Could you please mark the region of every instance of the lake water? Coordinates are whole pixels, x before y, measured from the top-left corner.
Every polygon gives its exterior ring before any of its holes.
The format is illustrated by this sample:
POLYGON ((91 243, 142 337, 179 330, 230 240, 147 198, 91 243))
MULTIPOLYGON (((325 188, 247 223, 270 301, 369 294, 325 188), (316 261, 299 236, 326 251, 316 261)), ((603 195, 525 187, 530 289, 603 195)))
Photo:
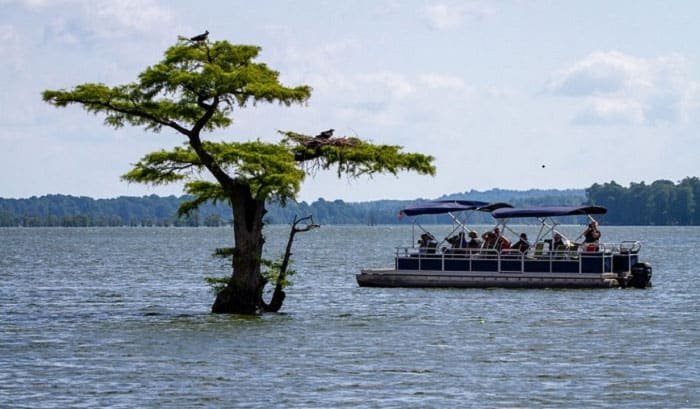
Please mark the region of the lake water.
MULTIPOLYGON (((297 237, 294 256, 296 273, 282 312, 255 318, 209 314, 213 296, 203 277, 229 274, 225 263, 210 256, 212 249, 231 245, 229 228, 194 228, 0 229, 0 408, 212 408, 233 407, 356 408, 570 408, 699 408, 700 404, 700 294, 698 287, 700 227, 603 227, 606 240, 642 239, 642 258, 654 265, 653 288, 594 290, 413 289, 359 288, 353 278, 361 267, 391 266, 392 247, 411 243, 410 226, 325 226, 297 237)), ((268 251, 278 255, 286 241, 288 226, 274 226, 267 231, 268 251)), ((570 227, 573 235, 582 226, 570 227)))

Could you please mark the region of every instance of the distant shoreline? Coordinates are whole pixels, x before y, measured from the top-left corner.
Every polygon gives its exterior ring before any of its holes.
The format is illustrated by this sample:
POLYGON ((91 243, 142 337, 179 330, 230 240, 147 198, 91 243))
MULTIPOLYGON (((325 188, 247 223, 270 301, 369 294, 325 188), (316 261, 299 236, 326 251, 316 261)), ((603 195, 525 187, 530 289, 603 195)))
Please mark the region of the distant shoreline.
MULTIPOLYGON (((596 204, 608 208, 608 213, 601 218, 604 224, 627 226, 687 226, 700 225, 700 178, 688 177, 677 183, 661 179, 648 185, 643 182, 624 187, 614 182, 593 185, 586 189, 532 189, 524 191, 493 189, 486 191, 467 191, 430 199, 448 200, 465 199, 493 202, 506 202, 516 206, 564 205, 596 204)), ((229 206, 221 204, 205 204, 188 217, 177 217, 177 209, 189 196, 172 196, 162 197, 155 195, 136 197, 123 196, 111 199, 97 199, 56 194, 22 199, 0 199, 0 227, 174 227, 225 226, 231 224, 232 214, 229 206)), ((321 198, 313 202, 288 202, 284 207, 277 203, 268 203, 265 224, 288 224, 297 216, 312 215, 316 223, 332 225, 386 225, 411 224, 410 218, 398 219, 398 211, 410 203, 427 199, 403 200, 381 200, 362 202, 328 201, 321 198)), ((449 217, 427 216, 421 218, 421 223, 430 224, 450 223, 449 217)), ((489 215, 475 214, 469 221, 476 224, 493 223, 489 215)))

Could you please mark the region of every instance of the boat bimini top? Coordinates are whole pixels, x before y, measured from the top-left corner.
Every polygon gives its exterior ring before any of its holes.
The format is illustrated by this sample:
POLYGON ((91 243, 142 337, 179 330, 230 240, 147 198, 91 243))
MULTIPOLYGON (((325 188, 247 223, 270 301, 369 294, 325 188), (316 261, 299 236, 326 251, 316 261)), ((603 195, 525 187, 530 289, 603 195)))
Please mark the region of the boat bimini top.
POLYGON ((600 206, 535 206, 537 207, 509 208, 499 208, 491 212, 491 215, 505 228, 509 219, 516 218, 535 218, 540 221, 541 227, 535 242, 541 240, 550 233, 559 233, 564 237, 566 237, 555 229, 559 223, 554 220, 553 217, 572 216, 587 216, 591 222, 596 220, 590 215, 607 214, 607 209, 600 206))
POLYGON ((540 206, 538 207, 516 208, 500 208, 491 212, 494 218, 498 219, 513 218, 541 218, 559 216, 574 216, 579 215, 602 214, 607 213, 607 209, 600 206, 540 206))
MULTIPOLYGON (((465 225, 468 218, 474 211, 486 212, 491 213, 499 209, 513 208, 510 204, 500 202, 492 203, 480 201, 464 200, 437 200, 435 201, 429 201, 417 202, 406 207, 399 212, 399 218, 406 216, 414 217, 413 226, 418 228, 430 236, 431 239, 437 241, 435 237, 418 223, 416 216, 425 215, 433 215, 446 214, 450 216, 454 222, 454 226, 451 232, 439 244, 445 243, 449 236, 460 230, 466 232, 473 231, 465 225), (466 212, 465 215, 460 217, 460 212, 466 212)), ((413 243, 415 243, 415 230, 413 233, 413 243)))
POLYGON ((480 201, 460 200, 439 200, 435 201, 418 202, 408 206, 399 212, 400 216, 415 216, 427 214, 447 214, 462 211, 477 211, 492 212, 498 209, 505 208, 511 208, 512 206, 506 203, 492 203, 480 201))

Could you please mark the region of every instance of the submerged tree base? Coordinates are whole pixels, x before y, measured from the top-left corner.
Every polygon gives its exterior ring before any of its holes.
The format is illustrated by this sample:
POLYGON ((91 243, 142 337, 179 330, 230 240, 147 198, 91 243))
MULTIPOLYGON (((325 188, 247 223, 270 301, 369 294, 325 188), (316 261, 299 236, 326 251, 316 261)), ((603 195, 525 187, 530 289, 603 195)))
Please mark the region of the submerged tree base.
POLYGON ((212 307, 212 313, 229 314, 245 314, 249 315, 256 314, 263 312, 263 308, 260 304, 260 298, 257 294, 253 294, 234 285, 229 285, 218 293, 215 301, 212 307))
POLYGON ((256 314, 266 312, 279 312, 287 295, 283 289, 287 284, 287 276, 294 273, 289 268, 293 242, 296 234, 302 232, 307 232, 321 226, 313 222, 312 215, 300 218, 295 217, 290 232, 284 255, 275 278, 275 286, 271 300, 269 304, 264 301, 262 297, 263 288, 268 283, 268 278, 262 278, 262 282, 257 291, 251 291, 255 287, 243 288, 232 278, 226 287, 218 293, 212 309, 212 313, 256 314), (303 227, 298 227, 302 222, 306 222, 303 227), (252 292, 256 295, 251 297, 252 292))
POLYGON ((285 292, 276 288, 274 294, 269 305, 260 299, 252 300, 251 297, 245 298, 241 295, 245 292, 235 291, 232 287, 227 287, 219 292, 212 307, 212 313, 221 314, 240 314, 249 315, 260 314, 266 312, 278 312, 281 308, 286 297, 285 292))

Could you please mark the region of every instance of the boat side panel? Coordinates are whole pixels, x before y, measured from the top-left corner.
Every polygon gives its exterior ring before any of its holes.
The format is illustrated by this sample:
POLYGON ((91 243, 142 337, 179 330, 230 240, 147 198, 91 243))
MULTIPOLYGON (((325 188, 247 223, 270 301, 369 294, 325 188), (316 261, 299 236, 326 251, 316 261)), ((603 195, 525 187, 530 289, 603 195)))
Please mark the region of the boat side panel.
POLYGON ((524 266, 523 265, 523 260, 520 258, 511 259, 513 258, 503 258, 501 261, 501 266, 500 271, 507 272, 519 272, 523 271, 524 266))
POLYGON ((556 272, 577 273, 579 272, 579 260, 553 260, 552 263, 552 272, 556 272))
POLYGON ((425 274, 413 272, 407 274, 400 271, 384 271, 380 272, 364 272, 356 276, 358 284, 364 287, 436 287, 459 288, 589 288, 607 288, 617 286, 619 281, 602 275, 580 274, 562 274, 554 276, 550 274, 532 274, 528 275, 516 274, 498 274, 500 275, 474 273, 470 274, 440 274, 436 272, 425 274))
POLYGON ((595 273, 612 272, 612 256, 608 255, 598 254, 591 255, 585 254, 587 255, 582 255, 581 262, 581 271, 584 273, 595 273))
POLYGON ((476 259, 472 261, 472 271, 487 272, 493 272, 498 271, 498 260, 486 260, 476 259))
POLYGON ((524 272, 542 272, 550 270, 550 261, 546 260, 526 260, 524 267, 524 272))
POLYGON ((470 271, 470 259, 464 258, 445 258, 445 271, 470 271))
POLYGON ((635 264, 639 262, 639 258, 638 254, 617 254, 613 256, 613 271, 618 272, 624 272, 631 271, 631 267, 635 264))

